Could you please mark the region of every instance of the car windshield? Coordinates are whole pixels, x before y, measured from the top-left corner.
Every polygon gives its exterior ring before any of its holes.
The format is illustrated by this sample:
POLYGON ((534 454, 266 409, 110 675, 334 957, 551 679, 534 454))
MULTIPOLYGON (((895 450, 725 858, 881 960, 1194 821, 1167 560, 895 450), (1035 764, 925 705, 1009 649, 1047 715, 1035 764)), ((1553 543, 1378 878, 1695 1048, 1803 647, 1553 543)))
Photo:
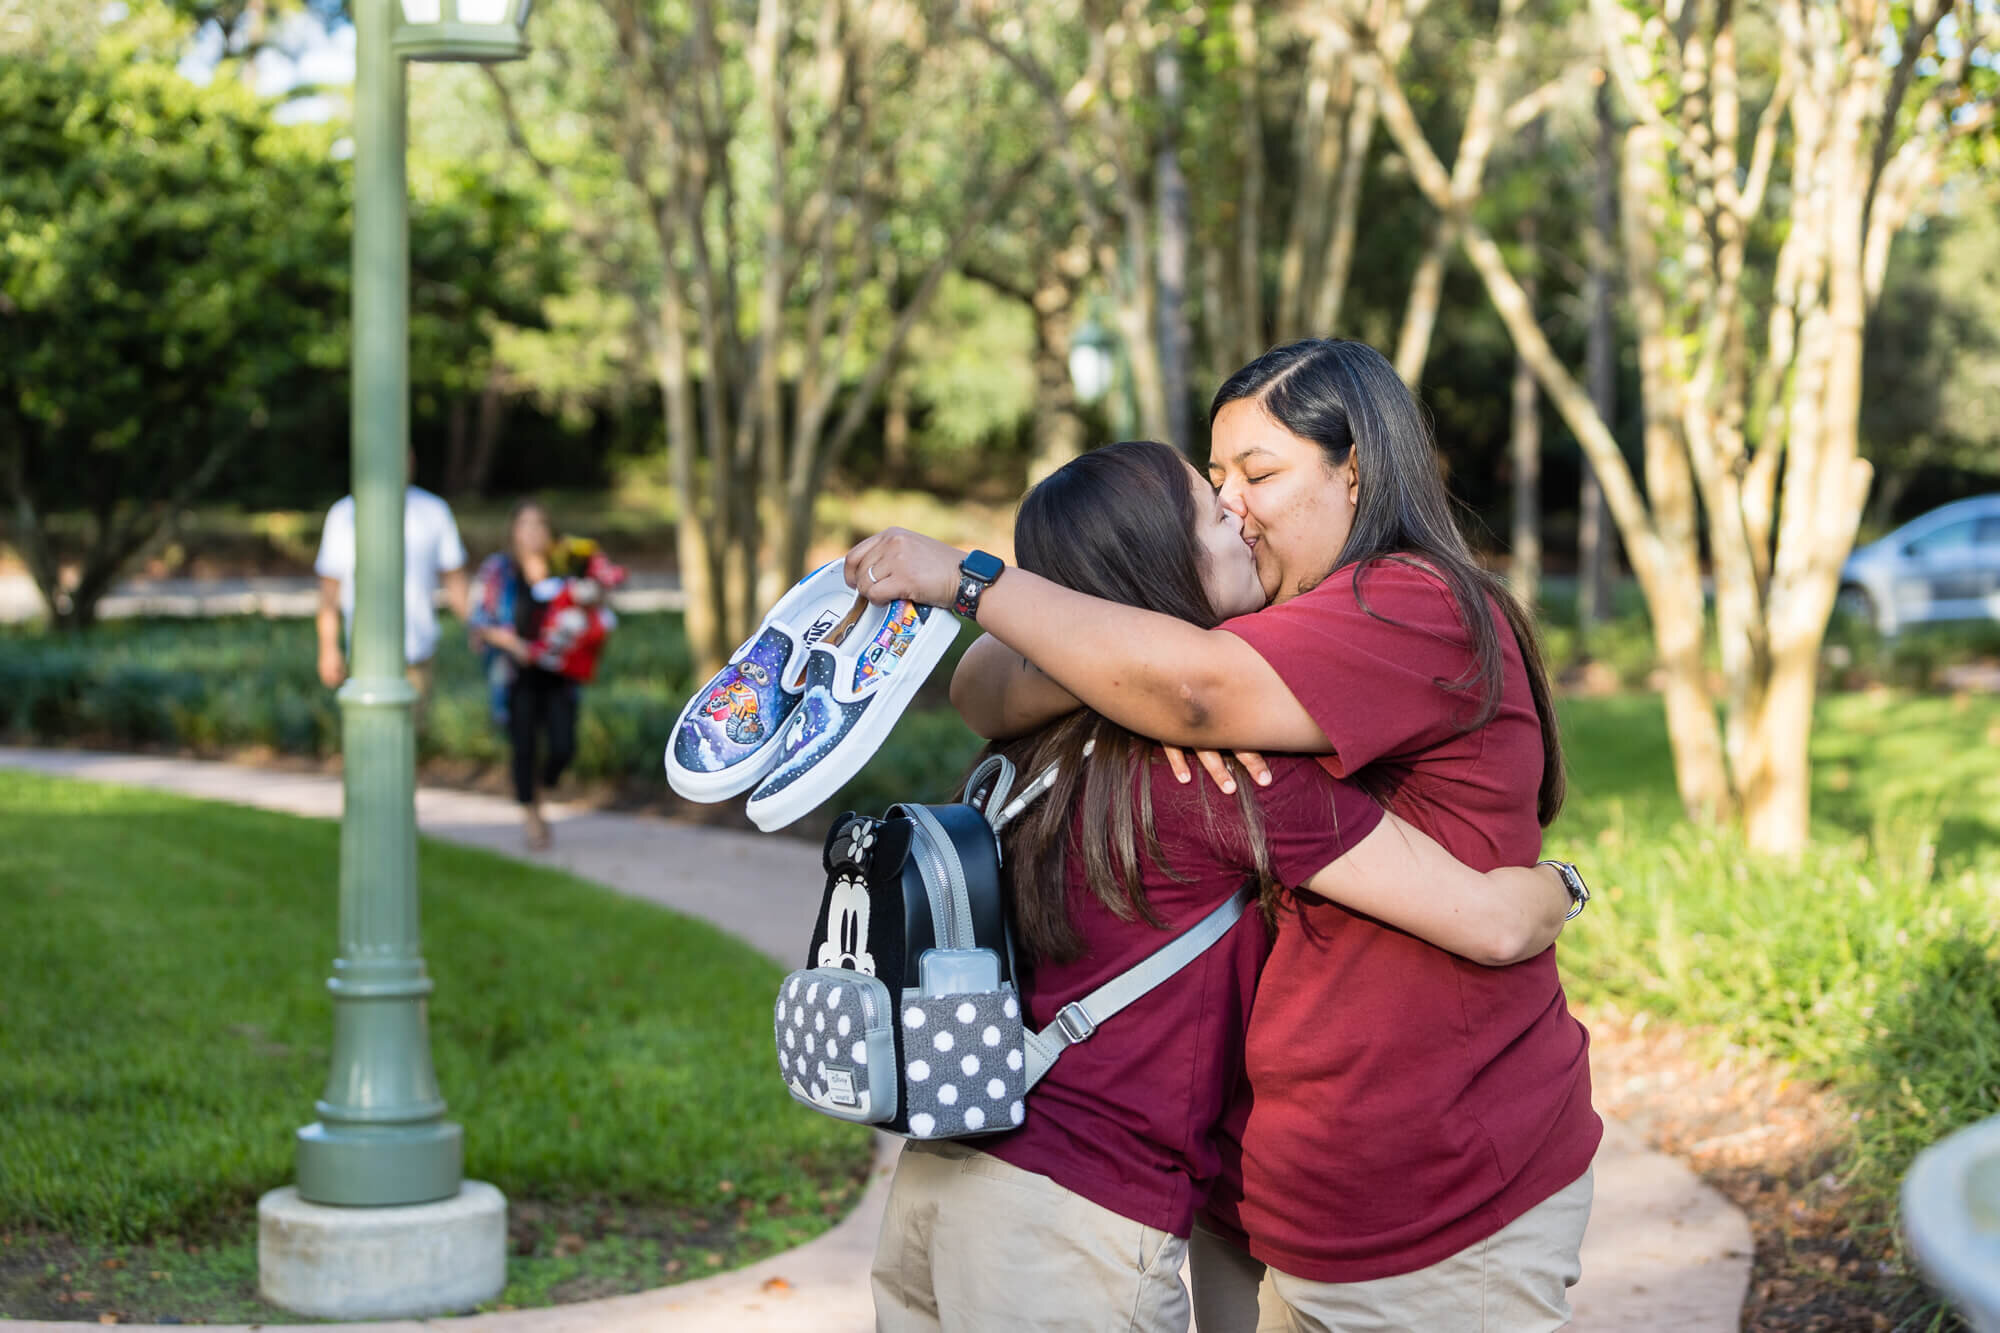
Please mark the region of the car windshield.
POLYGON ((1910 555, 1927 556, 1968 549, 1973 545, 1977 523, 1971 519, 1945 526, 1923 536, 1910 543, 1907 550, 1910 555))

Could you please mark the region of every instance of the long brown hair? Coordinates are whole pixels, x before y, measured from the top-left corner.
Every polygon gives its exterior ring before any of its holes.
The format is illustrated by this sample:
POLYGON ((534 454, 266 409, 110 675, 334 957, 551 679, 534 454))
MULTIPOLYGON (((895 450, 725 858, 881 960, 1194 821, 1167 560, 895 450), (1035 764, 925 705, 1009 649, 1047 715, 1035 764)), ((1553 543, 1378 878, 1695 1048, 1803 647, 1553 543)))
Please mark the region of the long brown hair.
MULTIPOLYGON (((1153 744, 1085 708, 1000 748, 1028 779, 1052 763, 1059 769, 1053 787, 1002 832, 1018 940, 1037 961, 1063 962, 1080 956, 1084 946, 1069 909, 1067 872, 1071 855, 1081 855, 1089 891, 1119 918, 1163 926, 1143 890, 1144 860, 1170 873, 1155 831, 1148 766, 1161 761, 1153 744)), ((1203 553, 1195 538, 1196 518, 1189 465, 1175 450, 1154 442, 1123 442, 1080 456, 1037 485, 1023 500, 1014 528, 1018 565, 1081 593, 1169 615, 1210 629, 1221 622, 1202 583, 1203 553)), ((1196 784, 1213 835, 1256 865, 1269 913, 1276 894, 1251 781, 1238 769, 1235 820, 1217 820, 1208 806, 1207 781, 1196 784)))
POLYGON ((1474 662, 1461 678, 1438 682, 1443 688, 1471 694, 1475 704, 1460 721, 1464 732, 1484 726, 1500 709, 1504 666, 1500 639, 1488 607, 1489 600, 1503 611, 1522 657, 1542 735, 1544 766, 1536 803, 1539 823, 1547 827, 1559 812, 1566 793, 1565 768, 1548 675, 1535 622, 1503 580, 1477 563, 1453 516, 1453 501, 1439 473, 1435 443, 1422 412, 1391 364, 1368 344, 1340 339, 1309 339, 1272 348, 1225 381, 1211 402, 1210 421, 1229 403, 1250 398, 1290 433, 1318 444, 1328 468, 1341 468, 1359 444, 1361 484, 1353 527, 1330 573, 1351 566, 1357 603, 1372 616, 1362 589, 1364 573, 1379 561, 1429 566, 1449 586, 1470 640, 1474 662))

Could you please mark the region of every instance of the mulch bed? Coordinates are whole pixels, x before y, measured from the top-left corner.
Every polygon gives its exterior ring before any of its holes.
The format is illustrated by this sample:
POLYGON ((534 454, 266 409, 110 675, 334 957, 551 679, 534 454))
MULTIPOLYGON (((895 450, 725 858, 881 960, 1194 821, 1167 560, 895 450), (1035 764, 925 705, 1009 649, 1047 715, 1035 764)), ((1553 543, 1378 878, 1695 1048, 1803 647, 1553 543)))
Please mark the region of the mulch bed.
POLYGON ((1601 1010, 1588 1013, 1594 1097, 1599 1109, 1629 1123, 1652 1145, 1682 1160, 1739 1207, 1748 1218, 1756 1247, 1742 1328, 1773 1333, 1845 1333, 1849 1330, 1964 1330, 1969 1327, 1941 1307, 1903 1260, 1887 1202, 1852 1199, 1837 1172, 1851 1144, 1852 1112, 1826 1088, 1801 1079, 1787 1067, 1698 1031, 1601 1010))

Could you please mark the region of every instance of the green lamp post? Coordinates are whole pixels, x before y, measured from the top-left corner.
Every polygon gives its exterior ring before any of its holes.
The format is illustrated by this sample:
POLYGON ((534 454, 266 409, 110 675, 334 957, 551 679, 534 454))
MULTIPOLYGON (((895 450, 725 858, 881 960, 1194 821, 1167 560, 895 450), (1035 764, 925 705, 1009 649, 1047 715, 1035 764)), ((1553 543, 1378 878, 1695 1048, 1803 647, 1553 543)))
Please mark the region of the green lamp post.
POLYGON ((426 1008, 431 986, 419 949, 414 794, 413 688, 406 682, 404 650, 404 510, 408 430, 408 272, 405 59, 494 61, 521 57, 529 0, 402 0, 355 0, 352 468, 356 534, 355 596, 350 677, 337 696, 342 707, 345 799, 340 858, 339 950, 328 985, 335 1004, 330 1073, 313 1123, 297 1132, 297 1193, 308 1204, 376 1207, 424 1203, 455 1197, 461 1185, 462 1134, 447 1120, 430 1055, 426 1008))

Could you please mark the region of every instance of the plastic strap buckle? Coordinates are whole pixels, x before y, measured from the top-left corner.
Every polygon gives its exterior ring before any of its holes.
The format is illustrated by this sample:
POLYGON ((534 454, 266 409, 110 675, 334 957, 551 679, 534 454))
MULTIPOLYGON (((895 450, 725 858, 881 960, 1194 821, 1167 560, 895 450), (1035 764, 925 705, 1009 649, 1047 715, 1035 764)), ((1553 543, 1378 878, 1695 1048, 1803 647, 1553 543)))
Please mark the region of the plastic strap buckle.
POLYGON ((1075 1044, 1091 1038, 1097 1029, 1097 1024, 1079 1002, 1074 1001, 1061 1008, 1056 1015, 1054 1024, 1066 1039, 1067 1044, 1075 1044))

